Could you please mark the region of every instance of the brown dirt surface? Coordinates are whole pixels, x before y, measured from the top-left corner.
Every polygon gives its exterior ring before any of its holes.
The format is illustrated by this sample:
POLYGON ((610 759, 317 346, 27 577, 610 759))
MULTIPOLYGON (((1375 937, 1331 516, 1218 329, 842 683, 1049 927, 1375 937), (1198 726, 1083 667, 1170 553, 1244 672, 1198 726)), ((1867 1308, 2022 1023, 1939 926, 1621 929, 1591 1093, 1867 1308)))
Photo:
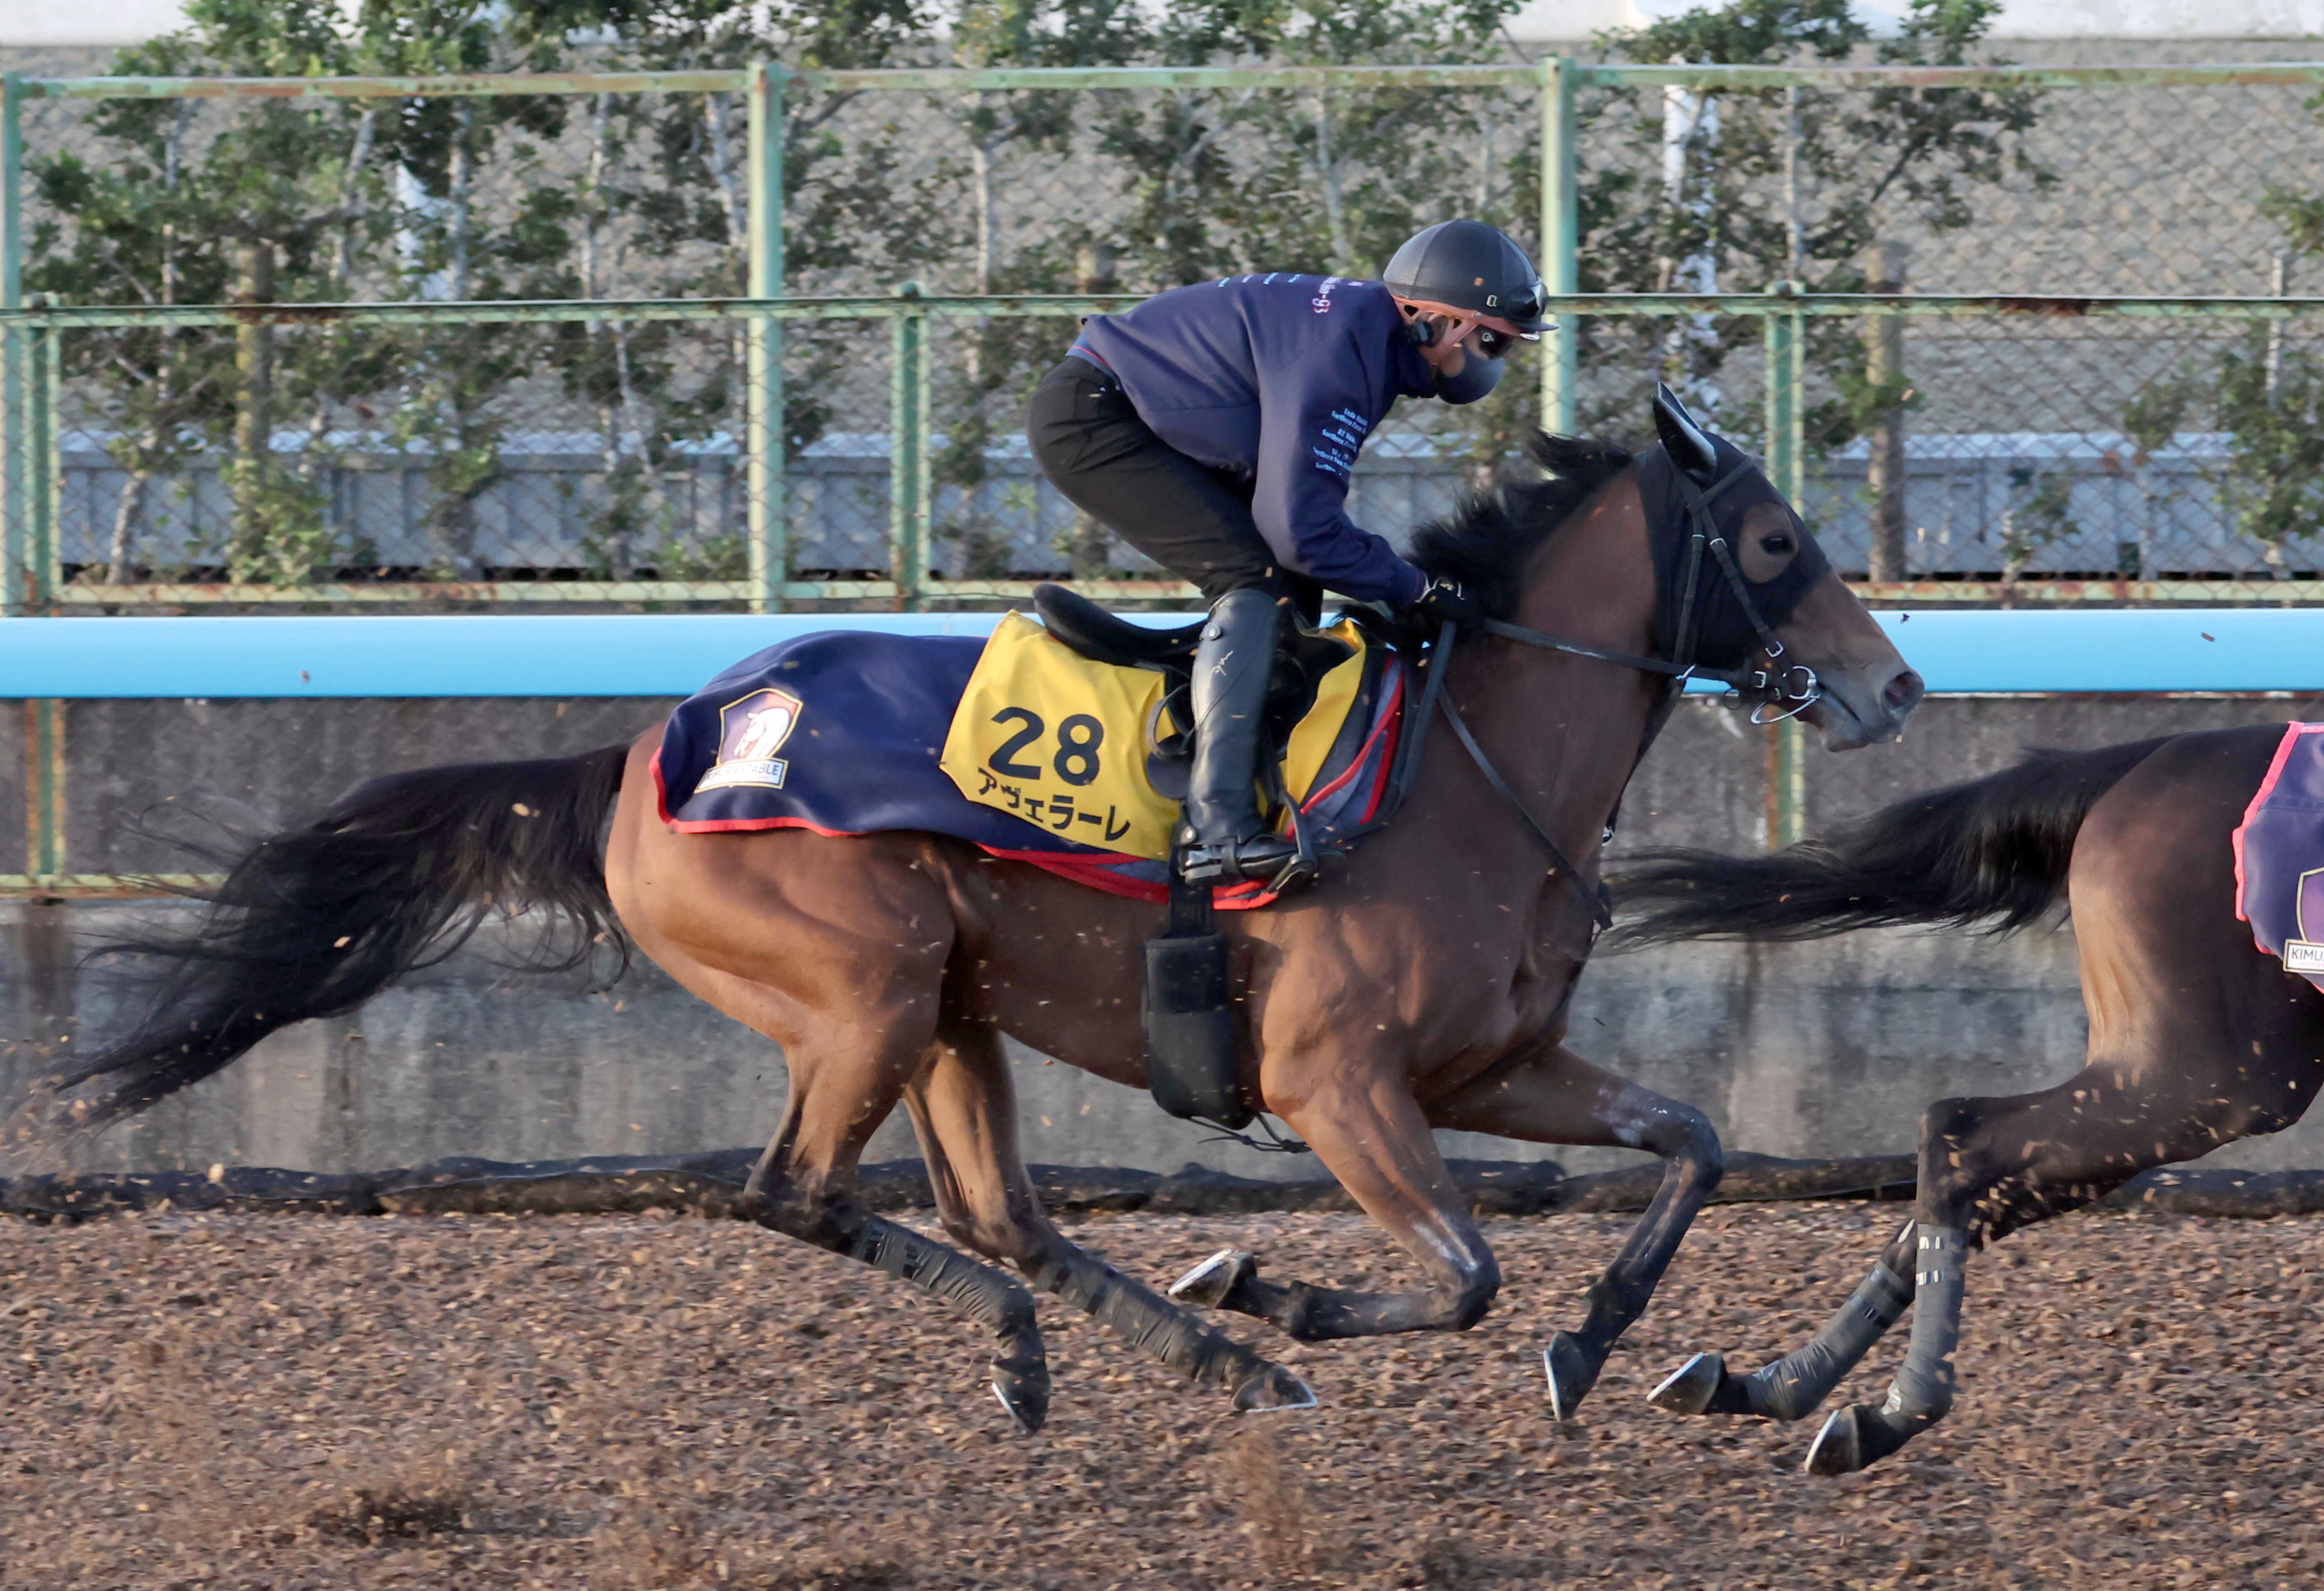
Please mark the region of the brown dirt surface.
MULTIPOLYGON (((1676 1419, 1646 1407, 1644 1392, 1693 1348, 1722 1349, 1739 1369, 1796 1342, 1847 1295, 1899 1213, 1895 1208, 1823 1204, 1714 1209, 1573 1424, 1548 1416, 1538 1353, 1628 1228, 1628 1217, 1577 1214, 1489 1222, 1507 1281, 1495 1312, 1471 1334, 1304 1347, 1250 1331, 1322 1393, 1317 1412, 1239 1420, 1072 1311, 1042 1303, 1058 1393, 1045 1432, 1019 1438, 987 1391, 978 1335, 899 1283, 743 1225, 688 1219, 134 1215, 69 1227, 0 1222, 0 1586, 19 1587, 556 1587, 558 1591, 916 1591, 924 1587, 2050 1586, 2312 1586, 2324 1578, 2324 1474, 2317 1467, 2324 1219, 2227 1220, 2083 1214, 2022 1233, 1971 1265, 1961 1402, 1951 1419, 1870 1475, 1819 1482, 1796 1473, 1813 1425, 1676 1419)), ((1159 1281, 1225 1242, 1259 1250, 1269 1274, 1350 1285, 1408 1284, 1411 1273, 1360 1217, 1312 1213, 1229 1218, 1093 1217, 1070 1231, 1134 1274, 1159 1281)), ((1904 1341, 1898 1331, 1841 1394, 1876 1402, 1904 1341)))

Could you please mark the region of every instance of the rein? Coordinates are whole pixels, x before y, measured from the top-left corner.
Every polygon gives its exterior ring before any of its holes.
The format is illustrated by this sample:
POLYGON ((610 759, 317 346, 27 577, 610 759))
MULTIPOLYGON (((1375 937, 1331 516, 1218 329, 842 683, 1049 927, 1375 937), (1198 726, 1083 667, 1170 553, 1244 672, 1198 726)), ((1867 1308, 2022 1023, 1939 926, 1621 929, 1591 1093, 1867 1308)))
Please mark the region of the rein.
MULTIPOLYGON (((1715 533, 1709 507, 1713 499, 1753 467, 1747 463, 1735 466, 1708 488, 1699 488, 1683 470, 1678 473, 1692 534, 1682 600, 1677 660, 1665 659, 1572 640, 1499 620, 1483 619, 1476 627, 1499 638, 1664 677, 1667 683, 1647 722, 1631 768, 1633 776, 1667 722, 1688 678, 1707 678, 1725 684, 1738 695, 1756 699, 1749 722, 1765 726, 1795 716, 1814 704, 1825 692, 1812 667, 1780 663, 1786 651, 1752 601, 1748 585, 1724 537, 1715 533), (1769 667, 1712 669, 1693 662, 1701 621, 1696 592, 1706 551, 1728 581, 1730 593, 1759 640, 1769 667)), ((1429 648, 1426 684, 1419 707, 1420 731, 1396 777, 1398 805, 1417 773, 1418 749, 1433 710, 1440 709, 1480 773, 1590 907, 1596 934, 1612 925, 1610 895, 1601 879, 1592 890, 1583 883, 1579 870, 1499 774, 1442 687, 1458 627, 1448 619, 1429 648)), ((1609 817, 1600 843, 1613 837, 1613 820, 1609 817)))

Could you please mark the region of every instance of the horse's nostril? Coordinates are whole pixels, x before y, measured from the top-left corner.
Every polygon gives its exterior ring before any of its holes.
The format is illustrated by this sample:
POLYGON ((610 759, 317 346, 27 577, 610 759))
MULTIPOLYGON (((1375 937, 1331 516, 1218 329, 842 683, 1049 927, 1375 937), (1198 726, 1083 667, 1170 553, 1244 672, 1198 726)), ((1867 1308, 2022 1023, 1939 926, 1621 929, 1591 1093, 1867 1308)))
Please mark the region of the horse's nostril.
POLYGON ((1884 704, 1894 712, 1904 712, 1916 704, 1924 694, 1924 682, 1917 673, 1906 668, 1892 678, 1883 692, 1884 704))

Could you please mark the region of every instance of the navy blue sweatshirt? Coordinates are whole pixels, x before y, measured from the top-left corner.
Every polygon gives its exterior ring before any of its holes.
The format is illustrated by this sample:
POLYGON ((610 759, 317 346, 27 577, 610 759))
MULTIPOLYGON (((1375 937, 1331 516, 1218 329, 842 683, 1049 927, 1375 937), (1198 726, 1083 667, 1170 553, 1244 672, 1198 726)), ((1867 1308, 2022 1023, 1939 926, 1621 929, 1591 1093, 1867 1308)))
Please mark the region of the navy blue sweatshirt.
POLYGON ((1356 600, 1406 603, 1419 596, 1425 578, 1380 538, 1356 526, 1344 511, 1351 471, 1361 445, 1400 397, 1434 394, 1433 371, 1403 333, 1400 311, 1379 281, 1270 272, 1167 290, 1121 314, 1089 317, 1073 350, 1112 372, 1141 418, 1164 442, 1204 464, 1243 472, 1254 481, 1252 509, 1258 528, 1283 566, 1356 600))

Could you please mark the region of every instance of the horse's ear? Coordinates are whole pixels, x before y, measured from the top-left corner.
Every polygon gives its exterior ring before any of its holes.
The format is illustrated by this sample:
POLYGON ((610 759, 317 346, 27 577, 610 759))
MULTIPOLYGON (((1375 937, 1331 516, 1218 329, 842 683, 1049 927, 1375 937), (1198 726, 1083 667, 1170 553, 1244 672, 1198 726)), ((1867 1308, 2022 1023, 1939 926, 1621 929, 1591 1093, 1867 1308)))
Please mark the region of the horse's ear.
POLYGON ((1658 382, 1654 397, 1654 411, 1657 434, 1672 461, 1692 476, 1707 484, 1718 474, 1717 451, 1709 435, 1697 423, 1668 384, 1658 382))

